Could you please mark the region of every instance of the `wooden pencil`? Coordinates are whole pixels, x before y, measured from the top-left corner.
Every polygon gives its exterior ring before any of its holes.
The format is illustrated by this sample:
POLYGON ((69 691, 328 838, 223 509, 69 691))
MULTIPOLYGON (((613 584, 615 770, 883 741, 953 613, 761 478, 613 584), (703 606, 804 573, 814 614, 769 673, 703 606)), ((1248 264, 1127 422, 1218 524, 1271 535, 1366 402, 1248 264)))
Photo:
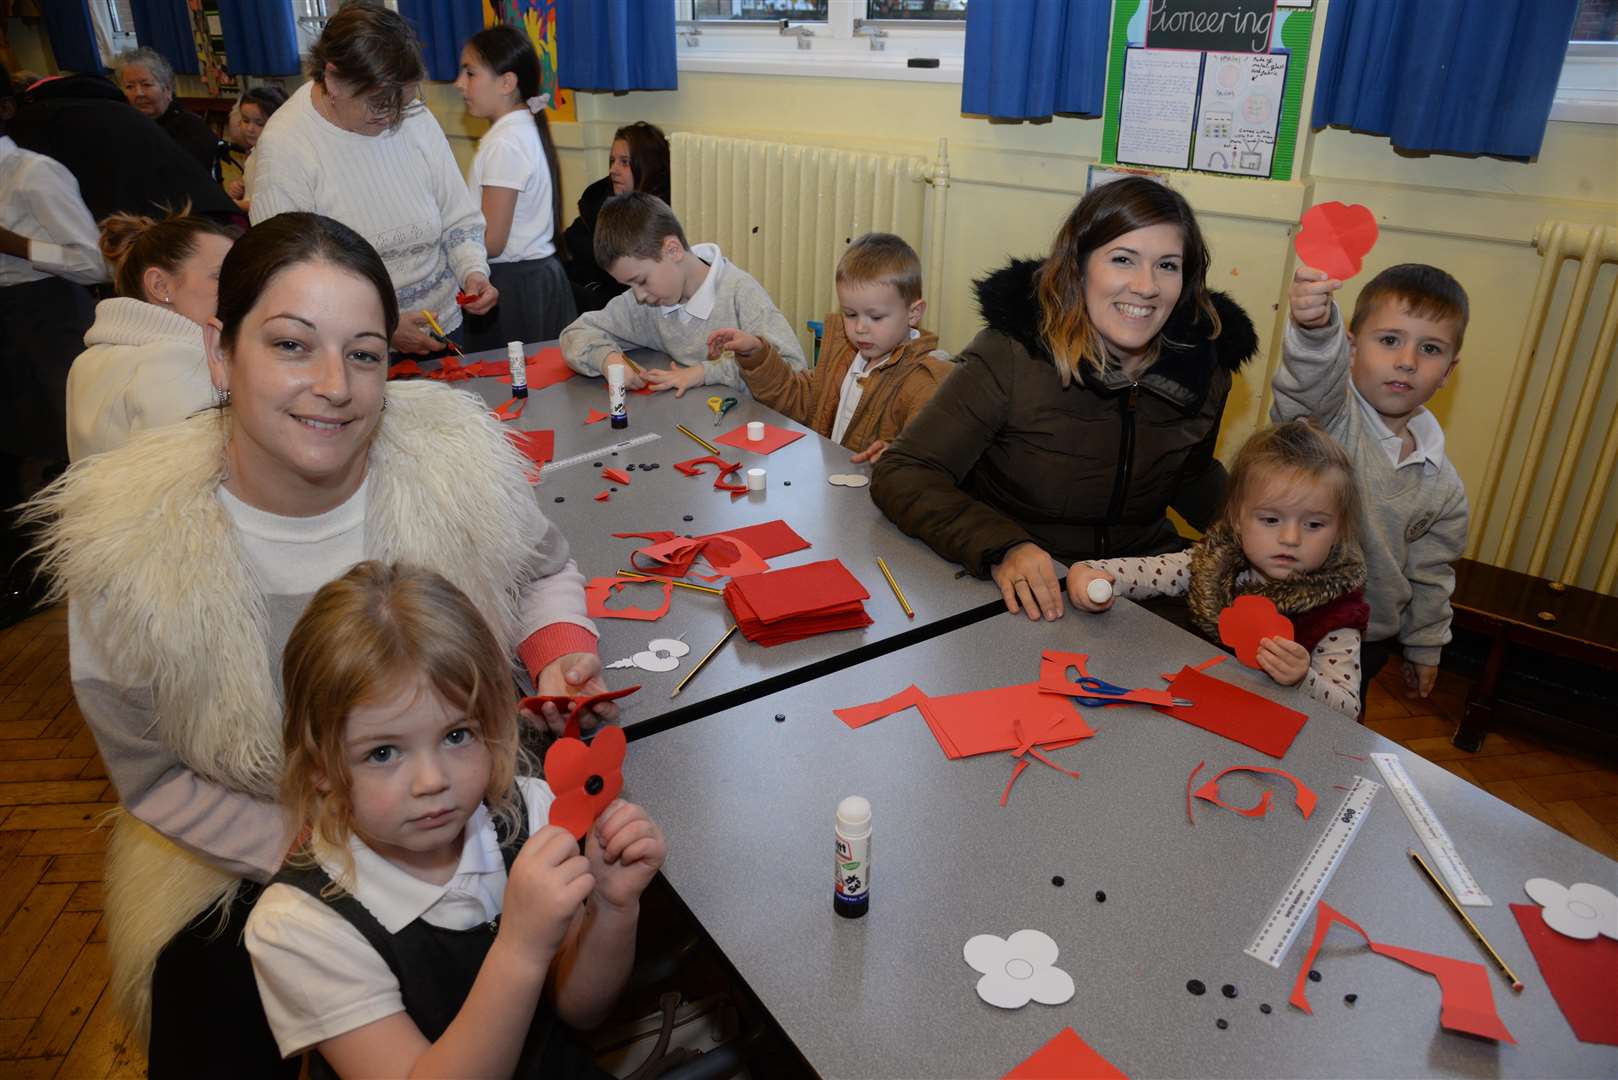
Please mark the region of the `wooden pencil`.
POLYGON ((722 589, 675 580, 661 576, 644 574, 621 569, 616 572, 618 576, 622 576, 637 580, 666 582, 676 587, 716 595, 723 595, 722 589))
POLYGON ((737 624, 732 624, 720 639, 680 681, 671 693, 670 698, 676 697, 683 689, 701 670, 738 629, 737 624))
POLYGON ((678 424, 676 429, 699 444, 711 454, 717 456, 721 454, 718 448, 682 424, 678 424))
POLYGON ((1521 992, 1524 988, 1523 984, 1509 967, 1476 925, 1465 912, 1445 885, 1418 852, 1413 849, 1407 849, 1408 853, 1461 919, 1474 936, 1483 946, 1511 983, 1511 987, 1514 992, 1521 992))
POLYGON ((911 606, 910 606, 890 570, 882 557, 878 556, 876 560, 882 573, 907 616, 912 619, 916 616, 911 606))

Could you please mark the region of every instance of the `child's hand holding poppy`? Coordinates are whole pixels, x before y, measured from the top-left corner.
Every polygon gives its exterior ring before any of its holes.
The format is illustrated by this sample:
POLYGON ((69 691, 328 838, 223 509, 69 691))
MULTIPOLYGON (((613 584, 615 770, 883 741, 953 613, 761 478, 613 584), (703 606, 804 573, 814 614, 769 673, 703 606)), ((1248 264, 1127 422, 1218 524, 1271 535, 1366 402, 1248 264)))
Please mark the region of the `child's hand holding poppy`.
POLYGON ((639 805, 616 799, 600 816, 586 837, 585 854, 595 881, 594 894, 601 902, 617 909, 636 908, 640 896, 665 861, 666 847, 662 832, 639 805))

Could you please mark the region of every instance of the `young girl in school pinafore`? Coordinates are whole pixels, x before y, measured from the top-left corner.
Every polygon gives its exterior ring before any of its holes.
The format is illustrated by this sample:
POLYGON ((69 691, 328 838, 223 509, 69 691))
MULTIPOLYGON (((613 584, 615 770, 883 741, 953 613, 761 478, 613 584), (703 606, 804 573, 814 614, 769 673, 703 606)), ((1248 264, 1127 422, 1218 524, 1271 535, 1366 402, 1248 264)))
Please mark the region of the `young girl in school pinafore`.
POLYGON ((417 1075, 603 1077, 569 1033, 601 1022, 623 985, 633 961, 640 896, 664 859, 663 835, 640 808, 618 800, 606 809, 580 846, 566 830, 545 824, 553 793, 542 780, 522 774, 517 708, 497 640, 467 597, 436 572, 368 561, 320 589, 297 623, 284 651, 286 807, 306 827, 308 841, 264 891, 247 924, 245 939, 267 1016, 283 1057, 314 1049, 313 1074, 358 1077, 417 1075))
POLYGON ((1135 599, 1184 594, 1194 623, 1214 642, 1218 642, 1218 615, 1240 595, 1255 594, 1269 598, 1293 623, 1295 639, 1265 637, 1256 653, 1259 666, 1280 686, 1302 685, 1308 696, 1351 716, 1359 715, 1359 650, 1370 612, 1361 590, 1367 574, 1358 540, 1359 497, 1349 458, 1328 435, 1300 420, 1260 430, 1247 440, 1232 464, 1223 515, 1190 550, 1159 556, 1094 560, 1074 566, 1067 581, 1073 603, 1095 613, 1112 607, 1112 597, 1098 603, 1087 593, 1090 582, 1101 578, 1111 583, 1116 594, 1135 599))
POLYGON ((467 179, 472 194, 480 204, 486 222, 485 241, 499 304, 486 315, 468 317, 467 349, 503 348, 508 341, 554 340, 577 315, 572 289, 554 243, 563 207, 557 157, 545 112, 550 96, 540 94, 540 61, 525 33, 505 25, 488 28, 471 37, 461 52, 461 70, 454 84, 462 93, 469 115, 492 122, 481 140, 467 179))

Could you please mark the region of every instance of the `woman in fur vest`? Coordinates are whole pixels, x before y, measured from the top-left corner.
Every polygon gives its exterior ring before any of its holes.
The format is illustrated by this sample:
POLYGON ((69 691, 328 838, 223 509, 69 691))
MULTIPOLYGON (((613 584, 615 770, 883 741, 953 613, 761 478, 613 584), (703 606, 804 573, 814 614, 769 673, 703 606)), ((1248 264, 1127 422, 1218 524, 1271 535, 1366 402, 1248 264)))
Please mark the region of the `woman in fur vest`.
POLYGON ((1053 620, 1063 612, 1063 585, 1052 560, 1160 553, 1185 547, 1164 512, 1171 506, 1200 529, 1215 514, 1224 480, 1214 449, 1233 375, 1258 349, 1249 316, 1229 297, 1206 288, 1209 255, 1192 210, 1181 195, 1150 179, 1131 176, 1093 189, 1062 224, 1046 260, 1015 260, 976 284, 985 327, 958 357, 956 369, 875 466, 871 491, 877 504, 900 528, 979 577, 993 576, 1010 611, 1053 620))
POLYGON ((218 312, 204 332, 209 371, 221 407, 77 463, 29 507, 57 597, 67 600, 74 690, 123 804, 106 856, 106 902, 115 997, 136 1032, 148 1035, 151 1076, 296 1076, 298 1062, 281 1063, 263 1013, 241 936, 247 913, 296 838, 276 799, 283 767, 277 674, 284 640, 313 593, 363 559, 410 563, 439 572, 471 597, 510 655, 521 659, 544 694, 605 690, 580 575, 562 535, 544 519, 524 478, 525 464, 477 399, 431 383, 386 384, 388 345, 399 318, 393 285, 377 252, 353 230, 321 215, 288 212, 257 225, 235 244, 220 270, 218 312))

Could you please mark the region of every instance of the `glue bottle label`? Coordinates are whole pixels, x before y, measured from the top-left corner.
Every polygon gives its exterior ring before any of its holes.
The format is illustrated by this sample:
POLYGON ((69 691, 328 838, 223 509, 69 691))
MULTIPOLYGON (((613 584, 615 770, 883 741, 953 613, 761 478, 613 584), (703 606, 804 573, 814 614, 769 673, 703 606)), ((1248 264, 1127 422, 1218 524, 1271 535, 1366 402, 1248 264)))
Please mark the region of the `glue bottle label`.
POLYGON ((858 907, 863 908, 869 897, 870 871, 870 835, 850 839, 839 832, 836 838, 836 863, 835 886, 837 905, 840 910, 858 907))
POLYGON ((523 347, 520 341, 508 342, 507 351, 508 364, 512 387, 513 398, 526 398, 528 394, 528 389, 526 381, 526 359, 523 352, 523 347))
POLYGON ((607 367, 606 377, 609 393, 609 406, 610 424, 612 428, 620 429, 628 426, 627 408, 624 384, 624 368, 620 363, 607 367))

